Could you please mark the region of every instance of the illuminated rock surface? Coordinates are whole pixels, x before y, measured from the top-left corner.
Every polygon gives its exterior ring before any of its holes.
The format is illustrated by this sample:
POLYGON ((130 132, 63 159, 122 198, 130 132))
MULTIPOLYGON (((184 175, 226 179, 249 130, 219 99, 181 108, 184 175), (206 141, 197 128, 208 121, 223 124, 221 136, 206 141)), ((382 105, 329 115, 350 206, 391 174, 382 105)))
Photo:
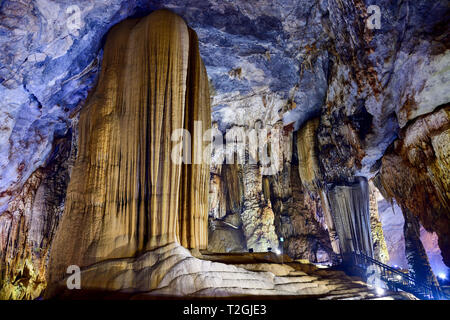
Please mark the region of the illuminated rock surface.
MULTIPOLYGON (((190 128, 196 119, 202 121, 207 130, 210 119, 208 87, 206 73, 198 52, 195 33, 189 30, 181 18, 168 11, 159 11, 139 20, 128 20, 115 27, 108 36, 99 83, 80 116, 79 128, 80 134, 77 160, 72 171, 63 218, 53 243, 49 265, 49 282, 58 281, 70 265, 86 267, 105 260, 127 258, 178 240, 184 247, 203 249, 207 247, 207 204, 209 169, 208 164, 180 165, 170 159, 176 142, 171 141, 169 133, 178 128, 190 128)), ((197 137, 193 135, 191 140, 196 141, 197 137)), ((197 147, 194 141, 192 149, 197 147)))
MULTIPOLYGON (((389 265, 393 266, 395 265, 403 269, 408 269, 408 265, 405 253, 405 246, 403 229, 404 223, 404 218, 400 207, 395 202, 392 206, 384 199, 379 202, 379 211, 386 243, 389 254, 389 265)), ((441 252, 438 245, 438 238, 436 234, 427 232, 422 226, 420 229, 420 237, 429 259, 430 263, 435 275, 442 274, 447 274, 449 268, 443 263, 441 252)))
POLYGON ((431 114, 421 117, 402 130, 400 139, 395 142, 383 158, 380 174, 382 188, 386 191, 387 197, 395 199, 400 206, 407 208, 420 222, 427 231, 437 233, 439 240, 439 244, 445 263, 449 266, 450 252, 450 240, 449 236, 450 228, 449 192, 448 157, 450 150, 449 140, 450 136, 450 107, 447 106, 438 110, 431 114))
POLYGON ((91 290, 91 297, 139 299, 149 299, 160 296, 199 297, 212 297, 262 295, 273 296, 294 295, 300 298, 305 297, 323 299, 397 299, 404 300, 415 299, 410 295, 401 292, 396 294, 387 292, 377 296, 375 289, 368 288, 366 284, 347 276, 343 272, 320 269, 312 265, 290 262, 281 265, 279 260, 272 257, 253 257, 249 255, 217 257, 200 256, 201 259, 192 256, 188 250, 176 244, 170 244, 134 258, 127 258, 101 262, 82 271, 81 276, 81 287, 85 289, 80 292, 66 290, 65 280, 61 282, 59 287, 55 287, 51 293, 60 298, 88 297, 91 290), (218 260, 223 263, 211 261, 203 259, 218 260), (279 263, 270 263, 271 260, 279 263))
MULTIPOLYGON (((36 298, 46 286, 47 259, 61 213, 87 205, 94 218, 116 201, 120 189, 129 186, 142 191, 146 185, 131 182, 147 180, 142 169, 147 153, 137 140, 156 142, 156 136, 143 133, 146 119, 142 108, 137 118, 118 121, 119 116, 112 108, 116 99, 127 97, 130 106, 144 97, 137 86, 124 96, 116 92, 129 75, 144 76, 144 71, 114 69, 126 55, 104 52, 104 38, 114 25, 129 17, 144 17, 156 9, 167 8, 181 16, 197 34, 199 50, 208 74, 211 102, 211 117, 198 113, 194 105, 209 102, 209 96, 198 94, 202 87, 186 85, 178 94, 197 98, 185 100, 184 116, 179 112, 173 115, 172 124, 188 128, 195 117, 212 120, 220 130, 237 127, 251 127, 259 122, 264 129, 280 126, 281 121, 292 131, 292 143, 283 144, 283 152, 293 149, 297 137, 304 135, 309 142, 290 159, 278 154, 284 165, 272 177, 261 175, 251 168, 224 166, 210 168, 213 179, 208 179, 209 168, 198 166, 174 168, 169 162, 154 166, 166 171, 162 180, 178 182, 167 187, 180 193, 175 199, 163 201, 171 206, 150 215, 145 214, 144 198, 129 200, 131 188, 122 194, 120 205, 136 204, 134 208, 112 207, 108 218, 88 225, 117 227, 117 232, 105 227, 73 234, 87 239, 77 245, 66 235, 70 250, 54 249, 67 256, 89 249, 94 255, 78 258, 88 263, 112 256, 138 254, 154 245, 170 242, 177 235, 185 247, 207 247, 212 251, 245 251, 259 239, 264 240, 259 249, 277 245, 280 236, 285 236, 284 251, 296 258, 332 260, 333 251, 339 252, 336 226, 332 225, 337 206, 328 201, 329 186, 353 185, 360 177, 373 178, 383 195, 408 208, 428 232, 435 232, 445 263, 449 266, 449 162, 448 105, 449 101, 448 6, 446 0, 389 3, 385 1, 341 0, 300 1, 296 0, 157 0, 111 0, 94 2, 57 0, 20 1, 2 0, 0 7, 0 298, 36 298), (72 185, 81 184, 80 177, 91 177, 94 200, 72 188, 66 191, 76 149, 88 162, 72 172, 72 185), (365 24, 368 4, 380 5, 382 15, 381 30, 371 30, 365 24), (87 123, 99 130, 95 144, 100 148, 97 157, 82 142, 93 129, 87 123), (125 158, 136 165, 116 175, 93 175, 103 167, 113 171, 122 166, 125 158), (149 216, 165 220, 157 229, 139 232, 149 216), (94 94, 100 71, 104 74, 118 73, 108 81, 102 81, 94 94), (80 25, 68 8, 74 5, 80 9, 80 25), (133 212, 128 221, 114 217, 120 212, 133 212), (124 246, 129 229, 123 226, 129 226, 134 237, 129 246, 124 246), (102 110, 102 115, 87 116, 94 109, 102 110), (193 180, 202 181, 198 189, 192 188, 193 180), (126 177, 128 183, 108 184, 126 177), (143 126, 125 126, 128 120, 143 126), (118 159, 119 149, 128 154, 118 159), (208 180, 212 188, 207 199, 208 180), (112 69, 100 68, 109 62, 112 69), (128 157, 129 152, 142 157, 128 157), (77 122, 81 113, 80 132, 77 122)), ((199 67, 193 31, 186 31, 179 45, 188 48, 175 59, 191 84, 200 81, 206 87, 206 78, 185 65, 199 67)), ((146 123, 157 132, 158 122, 146 123)), ((58 279, 64 272, 61 266, 54 276, 58 279)), ((133 45, 138 49, 144 42, 139 39, 133 45)), ((171 155, 155 152, 163 160, 171 155)), ((117 46, 125 46, 127 41, 118 41, 117 46)))

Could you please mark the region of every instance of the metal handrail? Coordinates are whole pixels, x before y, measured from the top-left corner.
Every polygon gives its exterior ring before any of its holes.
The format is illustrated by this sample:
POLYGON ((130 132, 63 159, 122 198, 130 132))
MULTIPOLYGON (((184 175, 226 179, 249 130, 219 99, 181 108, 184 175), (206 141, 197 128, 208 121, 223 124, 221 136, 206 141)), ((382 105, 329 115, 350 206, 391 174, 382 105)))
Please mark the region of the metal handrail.
POLYGON ((440 299, 440 291, 438 287, 421 282, 407 274, 406 274, 376 260, 362 253, 358 252, 351 253, 353 260, 356 266, 360 262, 364 267, 368 267, 370 265, 375 265, 381 269, 381 276, 385 278, 384 280, 398 289, 409 292, 415 294, 421 295, 422 297, 440 299), (401 284, 389 278, 389 275, 393 276, 401 276, 401 284))

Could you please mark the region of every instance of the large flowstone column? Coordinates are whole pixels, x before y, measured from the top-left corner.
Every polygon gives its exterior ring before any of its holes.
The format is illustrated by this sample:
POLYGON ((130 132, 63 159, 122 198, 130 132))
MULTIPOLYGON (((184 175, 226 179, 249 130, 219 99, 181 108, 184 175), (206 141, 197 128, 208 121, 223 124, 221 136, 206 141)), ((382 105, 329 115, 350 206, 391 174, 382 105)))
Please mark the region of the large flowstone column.
POLYGON ((187 248, 207 248, 207 228, 209 164, 198 160, 197 150, 201 150, 203 134, 210 126, 210 111, 208 82, 205 68, 199 55, 196 33, 189 29, 183 20, 171 12, 162 10, 141 19, 127 20, 114 27, 109 33, 105 46, 101 73, 98 84, 81 113, 79 123, 79 151, 68 188, 65 211, 52 247, 49 269, 50 283, 61 279, 70 265, 85 267, 102 261, 122 258, 135 257, 142 253, 177 241, 187 248), (189 129, 192 142, 191 159, 195 164, 182 164, 172 160, 172 155, 181 142, 171 139, 174 129, 189 129), (195 121, 202 121, 202 130, 193 130, 195 121))
POLYGON ((366 179, 360 178, 358 182, 350 185, 342 185, 333 187, 328 193, 333 214, 333 218, 339 240, 341 252, 345 258, 347 254, 354 252, 361 252, 373 258, 373 253, 371 231, 370 221, 368 184, 366 179))

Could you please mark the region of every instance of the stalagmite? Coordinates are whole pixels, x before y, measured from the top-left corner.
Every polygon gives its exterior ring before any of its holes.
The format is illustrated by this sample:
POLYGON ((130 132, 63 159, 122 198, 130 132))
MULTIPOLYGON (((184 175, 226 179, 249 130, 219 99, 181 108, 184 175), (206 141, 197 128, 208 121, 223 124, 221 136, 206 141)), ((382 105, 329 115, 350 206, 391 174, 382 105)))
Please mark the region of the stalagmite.
POLYGON ((251 248, 256 252, 265 252, 269 250, 267 248, 278 249, 279 245, 278 239, 275 233, 274 220, 274 214, 271 206, 261 206, 261 202, 265 200, 263 199, 262 180, 260 167, 256 164, 243 164, 244 190, 244 209, 241 215, 244 233, 246 238, 247 248, 251 248))
POLYGON ((344 256, 355 251, 363 253, 373 258, 372 241, 370 227, 369 198, 368 184, 366 179, 360 177, 359 181, 349 186, 344 185, 335 187, 329 191, 329 197, 340 245, 341 252, 344 256))
POLYGON ((194 154, 203 140, 203 133, 210 125, 210 112, 208 86, 206 71, 199 56, 197 39, 194 31, 190 30, 181 18, 167 11, 157 11, 142 19, 126 20, 113 28, 107 38, 101 73, 97 87, 80 115, 79 128, 79 152, 72 174, 67 196, 65 211, 52 247, 49 274, 51 282, 60 280, 70 265, 84 267, 106 260, 132 257, 149 250, 176 242, 190 248, 207 248, 207 203, 209 176, 209 163, 181 165, 170 158, 179 141, 171 141, 171 133, 177 129, 188 129, 192 136, 193 162, 203 155, 194 154), (195 120, 203 121, 202 131, 197 133, 192 131, 195 120))

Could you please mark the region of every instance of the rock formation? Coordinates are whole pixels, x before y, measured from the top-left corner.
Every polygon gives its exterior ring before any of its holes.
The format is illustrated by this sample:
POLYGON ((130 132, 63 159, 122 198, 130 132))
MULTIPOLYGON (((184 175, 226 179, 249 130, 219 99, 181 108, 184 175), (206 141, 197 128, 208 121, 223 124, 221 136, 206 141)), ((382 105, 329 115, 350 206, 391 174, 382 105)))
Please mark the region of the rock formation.
POLYGON ((415 218, 407 208, 403 208, 405 220, 404 226, 405 248, 406 257, 409 265, 410 272, 417 280, 430 285, 437 285, 437 281, 431 269, 426 252, 420 238, 420 226, 416 217, 415 218))
POLYGON ((67 186, 69 179, 69 171, 72 163, 71 152, 73 145, 71 147, 71 137, 70 133, 55 140, 52 155, 44 166, 35 171, 27 181, 23 189, 8 206, 8 211, 0 216, 1 235, 0 242, 0 299, 34 299, 39 297, 47 285, 47 262, 49 257, 51 245, 55 235, 57 226, 64 209, 64 205, 67 186))
MULTIPOLYGON (((389 260, 388 264, 392 266, 396 266, 402 269, 409 269, 406 258, 404 232, 404 217, 401 209, 395 202, 391 204, 381 197, 378 202, 379 212, 383 230, 383 232, 389 254, 389 260)), ((427 232, 421 225, 420 230, 420 238, 428 257, 431 266, 435 275, 442 274, 447 274, 448 270, 442 259, 441 252, 438 245, 438 238, 436 234, 427 232)))
MULTIPOLYGON (((112 29, 107 39, 101 73, 98 85, 81 114, 79 124, 80 129, 79 150, 67 193, 65 211, 53 244, 49 267, 49 282, 59 281, 70 265, 85 267, 107 260, 132 257, 138 254, 176 241, 189 248, 207 248, 207 204, 209 168, 207 163, 184 165, 171 160, 172 153, 179 151, 170 135, 173 130, 181 128, 191 129, 195 121, 202 121, 206 131, 210 123, 208 86, 205 69, 199 56, 195 33, 189 29, 181 18, 167 11, 158 11, 145 18, 125 21, 112 29)), ((203 132, 199 132, 200 136, 192 135, 192 154, 197 149, 199 140, 202 145, 203 132)))
MULTIPOLYGON (((235 251, 247 249, 252 249, 256 252, 262 252, 279 250, 296 259, 304 259, 314 262, 331 263, 336 261, 324 217, 318 189, 309 190, 304 187, 299 175, 302 171, 309 172, 309 168, 300 169, 297 153, 297 148, 311 145, 312 132, 309 136, 295 139, 291 128, 282 126, 281 120, 274 123, 250 123, 245 133, 248 143, 245 148, 246 158, 244 163, 225 164, 214 166, 211 180, 210 215, 213 219, 214 229, 209 237, 215 240, 209 247, 210 251, 223 252, 231 251, 219 244, 215 244, 216 239, 223 239, 218 234, 233 234, 233 239, 246 239, 240 245, 230 244, 235 251), (255 146, 266 146, 271 151, 267 164, 255 146), (240 222, 234 227, 224 222, 237 214, 240 222), (256 132, 254 128, 262 124, 262 130, 256 132), (249 163, 251 159, 255 163, 249 163)), ((237 130, 243 127, 231 128, 237 130)))
POLYGON ((265 253, 258 257, 246 256, 234 257, 229 255, 224 257, 211 255, 195 257, 186 249, 177 244, 172 243, 141 255, 135 258, 124 258, 101 262, 94 266, 85 268, 81 273, 82 289, 102 288, 102 291, 88 290, 81 290, 81 294, 76 290, 63 290, 65 283, 53 292, 58 298, 68 299, 105 298, 115 299, 118 297, 141 300, 167 296, 174 297, 244 297, 253 295, 282 297, 291 296, 329 300, 361 299, 374 300, 414 300, 414 297, 406 293, 393 293, 387 292, 380 294, 360 281, 347 276, 341 271, 333 271, 323 270, 309 264, 296 263, 289 259, 285 259, 285 264, 280 264, 278 260, 265 253), (110 272, 113 270, 120 270, 120 272, 110 272), (231 260, 234 265, 230 265, 231 260))
POLYGON ((339 240, 341 253, 345 255, 352 252, 361 252, 371 257, 373 256, 372 235, 371 230, 369 206, 369 201, 368 184, 366 180, 362 179, 351 185, 341 185, 335 186, 329 192, 330 204, 333 210, 333 214, 334 222, 339 240))
POLYGON ((373 244, 374 258, 379 261, 386 264, 390 260, 388 251, 378 210, 378 204, 379 192, 374 185, 371 180, 369 183, 369 201, 370 219, 372 239, 373 244))
POLYGON ((400 205, 411 212, 414 216, 418 218, 427 231, 438 233, 439 243, 445 263, 449 265, 450 243, 448 237, 450 225, 448 164, 450 124, 449 116, 450 108, 446 106, 426 116, 419 118, 403 129, 399 139, 395 141, 383 158, 380 173, 381 184, 386 193, 388 198, 394 198, 400 205), (408 176, 402 173, 408 171, 408 176))
POLYGON ((373 292, 329 270, 319 271, 296 261, 288 266, 277 266, 277 258, 251 263, 246 260, 280 249, 292 259, 306 259, 315 263, 340 263, 339 255, 359 250, 385 261, 384 236, 390 253, 407 250, 411 273, 433 282, 424 250, 418 236, 420 226, 433 233, 446 264, 450 267, 449 192, 449 101, 448 0, 387 2, 382 0, 323 0, 317 1, 229 0, 110 0, 89 2, 2 0, 0 10, 0 299, 32 299, 40 296, 50 280, 49 297, 64 286, 67 265, 82 266, 82 285, 93 290, 144 290, 142 298, 154 294, 224 295, 229 294, 318 294, 322 298, 374 298, 373 292), (396 221, 378 223, 372 181, 389 203, 397 203, 403 210, 406 239, 394 249, 386 226, 396 221), (214 135, 244 131, 246 135, 232 142, 247 142, 242 153, 207 149, 211 121, 214 135), (369 5, 379 6, 382 19, 377 27, 371 25, 369 5), (229 161, 206 164, 209 157, 215 160, 229 156, 245 159, 243 163, 229 161), (182 147, 188 163, 172 162, 182 147), (266 147, 269 163, 256 150, 261 145, 266 147), (242 256, 250 248, 261 253, 242 256), (235 260, 238 251, 246 262, 235 260), (157 9, 170 9, 175 15, 157 9))

